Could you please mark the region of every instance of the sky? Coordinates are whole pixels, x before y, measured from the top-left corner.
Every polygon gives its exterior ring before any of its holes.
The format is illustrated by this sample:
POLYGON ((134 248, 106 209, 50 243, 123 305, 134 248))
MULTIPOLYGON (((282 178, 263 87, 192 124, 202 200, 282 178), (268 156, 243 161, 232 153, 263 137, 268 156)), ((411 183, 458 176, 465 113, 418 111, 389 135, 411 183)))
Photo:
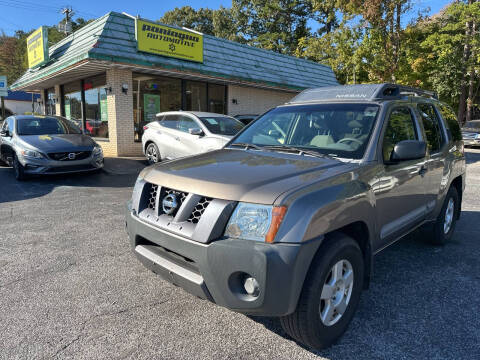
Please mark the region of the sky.
MULTIPOLYGON (((3 30, 7 35, 12 35, 16 29, 27 31, 38 28, 42 25, 51 25, 56 24, 64 18, 59 9, 67 5, 71 6, 76 13, 73 18, 82 17, 87 19, 100 17, 110 11, 124 12, 134 15, 139 15, 145 19, 158 20, 165 12, 174 8, 188 5, 194 8, 207 7, 215 9, 222 5, 228 8, 231 4, 231 0, 206 0, 172 1, 160 0, 152 1, 138 0, 134 1, 130 0, 87 0, 66 2, 61 0, 45 0, 41 1, 27 0, 0 0, 0 34, 3 30)), ((407 14, 406 20, 415 17, 418 10, 430 7, 432 14, 437 12, 452 0, 414 0, 414 9, 407 14)))

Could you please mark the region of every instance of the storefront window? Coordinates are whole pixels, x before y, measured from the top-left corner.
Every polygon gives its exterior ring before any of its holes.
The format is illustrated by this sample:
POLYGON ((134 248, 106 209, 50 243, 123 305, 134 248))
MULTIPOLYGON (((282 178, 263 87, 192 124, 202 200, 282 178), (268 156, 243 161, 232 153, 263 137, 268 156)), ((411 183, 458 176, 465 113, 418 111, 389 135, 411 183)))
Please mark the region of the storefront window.
POLYGON ((181 109, 181 80, 177 79, 162 77, 158 77, 146 74, 133 74, 133 90, 134 132, 134 137, 135 141, 140 141, 143 134, 143 126, 148 123, 156 120, 156 114, 160 112, 171 111, 177 111, 181 109))
POLYGON ((94 78, 87 79, 84 81, 85 101, 86 122, 85 123, 85 133, 90 135, 93 137, 108 138, 108 118, 107 95, 105 88, 106 80, 105 74, 94 78))
POLYGON ((56 115, 56 105, 55 107, 56 99, 55 89, 53 88, 49 88, 51 89, 47 89, 47 96, 45 106, 45 111, 46 115, 56 115))
POLYGON ((81 82, 77 81, 64 85, 64 109, 66 118, 73 121, 77 126, 83 129, 82 122, 81 96, 81 82))
POLYGON ((190 81, 186 81, 186 109, 184 110, 191 111, 207 111, 207 85, 206 83, 190 81))
POLYGON ((209 107, 208 111, 210 112, 222 114, 226 114, 225 97, 226 87, 223 85, 212 84, 208 84, 208 94, 209 98, 208 105, 209 107))

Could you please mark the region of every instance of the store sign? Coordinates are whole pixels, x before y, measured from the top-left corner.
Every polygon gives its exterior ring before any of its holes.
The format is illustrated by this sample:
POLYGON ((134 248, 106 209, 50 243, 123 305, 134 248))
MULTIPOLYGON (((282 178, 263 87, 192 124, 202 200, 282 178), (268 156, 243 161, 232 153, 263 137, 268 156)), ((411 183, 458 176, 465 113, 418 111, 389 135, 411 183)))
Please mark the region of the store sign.
POLYGON ((183 30, 139 19, 136 19, 135 26, 136 31, 137 47, 139 51, 186 60, 198 62, 203 62, 203 35, 193 31, 183 30))
POLYGON ((44 64, 49 61, 48 46, 48 32, 46 27, 43 26, 33 32, 27 39, 27 46, 28 60, 29 68, 33 68, 44 64))
POLYGON ((7 97, 8 95, 8 90, 7 77, 5 76, 0 76, 0 96, 3 97, 7 97))

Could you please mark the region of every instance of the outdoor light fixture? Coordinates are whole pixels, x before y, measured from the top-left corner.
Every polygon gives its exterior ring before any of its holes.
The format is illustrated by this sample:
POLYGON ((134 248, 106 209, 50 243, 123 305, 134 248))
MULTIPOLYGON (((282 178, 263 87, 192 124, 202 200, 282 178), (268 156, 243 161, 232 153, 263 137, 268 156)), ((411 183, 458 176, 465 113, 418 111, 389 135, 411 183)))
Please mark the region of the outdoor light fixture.
POLYGON ((122 92, 125 94, 129 93, 128 92, 128 84, 124 83, 123 85, 122 83, 122 92))
POLYGON ((105 87, 104 89, 106 93, 111 93, 112 92, 112 88, 110 87, 105 87))
POLYGON ((238 103, 237 99, 232 99, 232 103, 234 104, 238 104, 238 103))

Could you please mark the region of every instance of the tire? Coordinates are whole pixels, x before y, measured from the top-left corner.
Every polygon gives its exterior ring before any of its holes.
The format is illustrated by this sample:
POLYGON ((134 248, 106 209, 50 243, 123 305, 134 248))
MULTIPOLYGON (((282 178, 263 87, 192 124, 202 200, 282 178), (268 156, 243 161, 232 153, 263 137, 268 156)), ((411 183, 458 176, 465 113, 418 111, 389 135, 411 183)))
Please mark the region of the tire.
MULTIPOLYGON (((291 314, 280 318, 280 322, 285 332, 299 342, 313 349, 319 350, 328 347, 343 335, 355 313, 363 287, 364 273, 364 264, 362 252, 357 244, 352 238, 340 233, 333 233, 318 251, 313 261, 303 287, 296 310, 291 314), (324 283, 334 284, 335 282, 332 272, 340 263, 343 270, 341 276, 345 276, 351 271, 353 276, 350 290, 344 285, 337 283, 341 289, 335 293, 326 301, 320 297, 328 298, 328 288, 324 291, 324 283), (332 316, 325 316, 323 321, 320 315, 328 314, 327 306, 341 303, 346 304, 343 314, 338 319, 338 313, 332 312, 332 316)), ((330 288, 336 289, 335 285, 330 288)))
POLYGON ((151 142, 147 146, 145 150, 145 154, 149 165, 152 165, 157 163, 161 161, 160 151, 155 143, 151 142))
POLYGON ((19 161, 16 155, 14 155, 13 166, 13 167, 15 178, 18 181, 22 181, 26 179, 27 177, 24 171, 24 167, 19 161))
POLYGON ((451 186, 447 193, 441 210, 439 215, 436 220, 431 226, 433 227, 433 231, 430 231, 430 240, 433 244, 438 245, 445 245, 452 237, 454 232, 460 209, 459 195, 455 187, 451 186), (449 221, 450 225, 446 226, 449 221))

